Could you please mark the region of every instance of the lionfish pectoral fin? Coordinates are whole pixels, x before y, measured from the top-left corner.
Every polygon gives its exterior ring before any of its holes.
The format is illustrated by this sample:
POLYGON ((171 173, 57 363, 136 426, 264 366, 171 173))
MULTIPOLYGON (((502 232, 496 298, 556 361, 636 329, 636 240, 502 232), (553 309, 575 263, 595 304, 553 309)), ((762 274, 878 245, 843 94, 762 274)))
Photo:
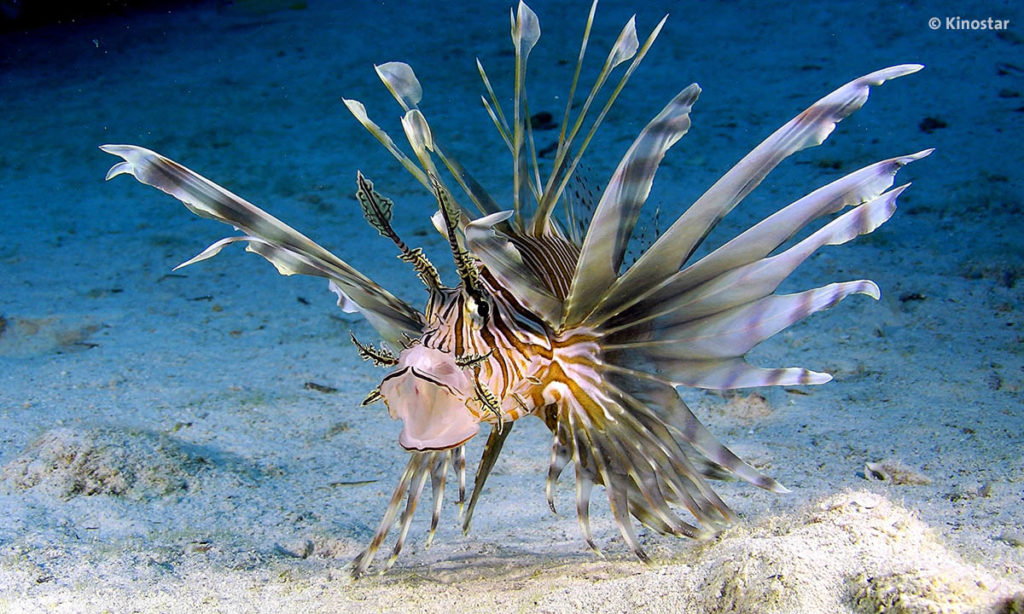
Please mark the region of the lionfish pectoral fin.
POLYGON ((712 390, 730 390, 756 387, 818 385, 832 381, 832 376, 827 373, 817 372, 798 367, 768 368, 752 365, 742 358, 711 360, 692 360, 659 358, 659 362, 667 372, 672 373, 671 379, 675 385, 712 390))
POLYGON ((577 516, 577 520, 586 543, 593 553, 603 558, 603 554, 594 541, 589 519, 589 512, 590 498, 594 483, 593 473, 579 462, 575 462, 575 500, 577 516))
MULTIPOLYGON (((710 466, 717 472, 722 470, 760 488, 775 492, 782 492, 786 489, 775 480, 765 475, 744 461, 725 446, 700 422, 673 387, 637 378, 617 382, 616 391, 622 395, 623 404, 636 408, 640 403, 655 414, 673 431, 678 439, 692 447, 695 454, 690 455, 691 462, 699 462, 705 466, 698 468, 698 473, 710 477, 719 477, 710 475, 708 470, 710 466)), ((700 506, 721 513, 721 519, 727 522, 731 521, 730 512, 718 497, 707 496, 708 505, 700 506)), ((715 514, 708 514, 707 518, 713 521, 715 514)))
POLYGON ((617 312, 617 306, 633 299, 677 272, 716 224, 762 181, 782 160, 800 150, 821 144, 833 130, 837 123, 863 106, 868 97, 869 89, 890 80, 916 72, 921 69, 922 65, 908 64, 883 69, 851 81, 815 103, 771 135, 742 159, 709 189, 667 229, 641 257, 615 281, 605 295, 606 309, 617 312))
POLYGON ((432 489, 433 505, 430 528, 424 548, 429 548, 432 544, 439 521, 441 510, 443 506, 445 488, 448 470, 452 463, 452 454, 447 453, 445 454, 435 454, 433 460, 430 470, 431 483, 432 489))
POLYGON ((555 432, 552 444, 551 457, 545 485, 545 496, 552 513, 558 514, 554 503, 554 490, 556 482, 567 464, 572 460, 572 449, 569 443, 569 434, 566 426, 563 421, 559 421, 556 415, 554 423, 548 426, 555 432))
POLYGON ((873 231, 888 220, 895 211, 897 198, 910 184, 906 184, 883 193, 869 201, 852 208, 793 246, 778 254, 735 267, 695 286, 692 278, 685 270, 671 277, 649 297, 639 300, 626 312, 607 325, 604 334, 627 338, 631 331, 653 329, 655 333, 671 325, 693 322, 748 304, 772 294, 789 275, 818 249, 827 245, 839 245, 873 231))
POLYGON ((158 189, 176 198, 195 214, 229 224, 245 233, 246 237, 229 239, 208 248, 199 258, 212 256, 225 244, 240 240, 249 241, 249 251, 257 253, 272 263, 283 274, 299 273, 327 278, 335 283, 386 340, 399 345, 406 336, 418 336, 422 326, 422 316, 418 312, 324 248, 269 214, 218 185, 177 163, 150 150, 130 145, 102 145, 101 150, 124 159, 108 172, 108 179, 121 174, 130 174, 140 182, 158 189))
POLYGON ((413 453, 393 493, 383 517, 369 545, 353 562, 352 576, 357 579, 366 573, 377 552, 393 525, 402 501, 405 497, 410 485, 416 474, 420 471, 424 454, 413 453))
POLYGON ((799 293, 784 295, 773 295, 692 321, 675 322, 670 320, 654 331, 652 339, 608 345, 607 347, 640 349, 656 362, 661 358, 700 360, 728 359, 743 356, 755 346, 815 312, 830 308, 851 294, 865 294, 875 299, 879 298, 879 288, 868 279, 836 283, 799 293))
POLYGON ((932 153, 932 148, 912 154, 883 160, 855 171, 803 197, 768 217, 677 274, 673 282, 691 287, 767 256, 811 222, 825 215, 836 213, 847 207, 865 204, 876 199, 892 187, 897 172, 905 166, 932 153))
MULTIPOLYGON (((778 493, 786 490, 774 480, 761 474, 719 443, 695 417, 670 384, 651 375, 606 362, 596 363, 593 382, 601 382, 599 387, 578 380, 571 397, 567 397, 556 415, 546 416, 545 422, 554 434, 551 465, 548 474, 548 501, 552 504, 551 487, 564 466, 571 460, 576 472, 576 507, 580 527, 589 546, 596 550, 589 523, 589 502, 594 484, 604 486, 612 514, 623 538, 638 558, 649 561, 633 525, 632 518, 660 533, 697 538, 707 537, 733 521, 735 516, 705 479, 731 475, 778 493), (683 506, 698 520, 696 524, 683 521, 674 508, 683 506)), ((604 357, 611 361, 630 357, 613 351, 604 357)))
POLYGON ((399 532, 391 554, 381 570, 385 571, 393 565, 404 545, 416 509, 428 475, 431 479, 434 502, 430 532, 428 536, 428 545, 432 538, 443 499, 445 478, 448 469, 451 465, 452 450, 411 452, 409 461, 392 495, 384 515, 369 545, 352 563, 352 574, 355 579, 365 574, 391 529, 398 524, 399 532), (399 518, 398 511, 405 499, 405 507, 399 518))
MULTIPOLYGON (((668 277, 650 290, 629 295, 617 292, 597 307, 588 321, 593 324, 607 322, 605 330, 624 329, 619 322, 633 326, 685 306, 686 314, 695 318, 713 312, 707 299, 713 293, 721 297, 723 287, 731 283, 748 295, 758 287, 761 297, 771 292, 788 273, 780 275, 782 261, 788 261, 789 272, 821 245, 834 245, 872 231, 888 219, 894 210, 896 198, 905 187, 889 190, 899 169, 913 161, 926 157, 932 150, 925 151, 881 161, 849 174, 813 192, 771 215, 701 259, 668 277), (813 220, 850 206, 854 208, 818 232, 815 240, 803 242, 801 247, 788 250, 785 257, 767 257, 813 220), (753 267, 767 267, 773 272, 769 279, 753 267), (698 301, 706 303, 699 309, 695 308, 698 301), (847 230, 839 231, 844 224, 847 230)), ((715 303, 725 304, 719 297, 715 303)), ((739 304, 734 297, 731 304, 739 304)))

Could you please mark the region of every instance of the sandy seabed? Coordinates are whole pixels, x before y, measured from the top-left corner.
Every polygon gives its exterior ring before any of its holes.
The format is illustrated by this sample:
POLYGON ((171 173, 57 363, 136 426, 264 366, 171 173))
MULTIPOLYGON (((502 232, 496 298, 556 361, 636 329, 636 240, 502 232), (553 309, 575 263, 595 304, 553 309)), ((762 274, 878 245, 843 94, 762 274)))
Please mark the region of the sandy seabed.
MULTIPOLYGON (((668 11, 668 24, 587 154, 587 175, 601 185, 643 124, 691 80, 704 89, 689 134, 668 153, 650 198, 665 223, 766 135, 819 97, 858 75, 898 63, 923 63, 925 71, 885 85, 822 146, 788 159, 710 238, 720 242, 821 184, 876 160, 935 147, 936 153, 902 171, 897 181, 914 180, 893 219, 870 236, 821 252, 802 266, 783 290, 864 277, 880 284, 882 301, 853 298, 768 342, 751 356, 759 365, 797 364, 836 375, 829 385, 728 395, 683 391, 685 400, 725 444, 793 491, 781 496, 730 482, 719 489, 742 521, 712 541, 697 543, 640 534, 655 561, 648 567, 630 557, 598 492, 592 516, 603 559, 587 551, 574 519, 571 475, 562 476, 553 516, 543 498, 550 437, 538 420, 518 425, 488 484, 468 537, 458 531, 454 501, 446 505, 433 547, 424 549, 429 512, 415 520, 404 552, 389 574, 351 581, 347 564, 369 541, 405 460, 394 423, 380 406, 357 407, 383 374, 357 357, 347 332, 372 340, 368 324, 338 310, 321 280, 278 277, 264 262, 237 250, 173 274, 170 268, 231 231, 186 213, 174 200, 126 179, 102 182, 113 159, 96 149, 102 143, 136 143, 177 159, 286 220, 414 304, 423 301, 415 277, 361 218, 353 193, 356 168, 396 201, 398 233, 446 264, 444 242, 429 227, 432 199, 347 115, 340 97, 360 99, 384 128, 397 135, 400 111, 373 74, 372 63, 410 61, 425 88, 423 107, 451 150, 500 201, 509 199, 509 158, 482 108, 473 57, 480 57, 499 91, 508 89, 511 64, 506 2, 468 3, 212 2, 91 19, 0 36, 0 495, 0 612, 648 611, 653 612, 1024 612, 1024 373, 1022 157, 1024 15, 1017 4, 999 2, 803 5, 791 2, 601 3, 590 48, 597 59, 633 11, 644 34, 668 11), (929 18, 1009 19, 1003 31, 931 29, 929 18)), ((587 6, 576 2, 535 3, 544 33, 531 61, 530 108, 561 114, 587 6)))

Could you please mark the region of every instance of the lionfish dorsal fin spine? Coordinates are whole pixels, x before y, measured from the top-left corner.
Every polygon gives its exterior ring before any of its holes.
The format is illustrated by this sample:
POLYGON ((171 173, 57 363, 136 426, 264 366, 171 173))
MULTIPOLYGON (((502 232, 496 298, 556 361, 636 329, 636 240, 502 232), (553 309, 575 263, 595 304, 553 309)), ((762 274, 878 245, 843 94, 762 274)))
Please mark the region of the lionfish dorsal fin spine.
POLYGON ((510 152, 514 152, 514 147, 512 141, 512 132, 509 126, 497 96, 491 84, 486 72, 480 59, 476 57, 476 64, 479 75, 487 92, 488 97, 481 96, 482 103, 490 116, 499 134, 508 148, 510 152))
POLYGON ((566 140, 566 130, 570 120, 571 112, 588 44, 596 11, 598 0, 593 0, 586 23, 574 72, 566 102, 565 109, 560 127, 558 143, 558 150, 560 153, 566 140))
POLYGON ((387 132, 369 118, 364 105, 356 100, 342 98, 343 102, 348 110, 365 129, 380 142, 389 153, 418 181, 429 190, 430 186, 426 173, 417 166, 416 162, 409 158, 397 145, 387 132))
POLYGON ((533 222, 534 234, 539 234, 549 226, 552 211, 565 189, 595 133, 622 90, 637 67, 642 61, 667 20, 666 15, 655 27, 641 46, 636 35, 635 17, 631 18, 624 27, 611 51, 569 135, 564 141, 560 141, 554 165, 557 170, 566 162, 574 140, 597 93, 602 88, 611 72, 620 64, 632 58, 632 61, 625 71, 614 89, 563 173, 556 179, 556 174, 552 174, 546 187, 533 222))
POLYGON ((403 62, 389 62, 379 65, 374 65, 374 69, 381 80, 392 95, 399 103, 405 112, 417 108, 422 98, 422 87, 411 66, 403 62))
MULTIPOLYGON (((627 51, 637 39, 635 31, 635 18, 631 18, 623 28, 608 55, 601 70, 569 131, 565 135, 565 125, 561 131, 559 143, 554 162, 554 169, 560 169, 565 165, 567 172, 559 174, 553 172, 548 181, 533 221, 533 233, 539 236, 548 225, 551 213, 575 165, 568 163, 568 157, 573 148, 573 142, 580 131, 594 101, 606 82, 611 72, 623 61, 629 59, 627 51)), ((591 136, 600 122, 595 122, 590 132, 591 136)), ((577 159, 583 152, 577 152, 577 159)), ((589 34, 589 24, 585 35, 589 34)), ((567 104, 573 104, 571 98, 567 104)), ((631 52, 635 53, 635 46, 631 52)))
POLYGON ((520 1, 515 11, 510 13, 511 23, 511 34, 515 51, 514 94, 512 145, 513 165, 513 204, 517 219, 522 217, 523 197, 529 177, 525 171, 526 167, 522 159, 526 135, 525 129, 528 119, 525 115, 525 77, 529 55, 540 36, 540 29, 538 17, 524 2, 520 1))
MULTIPOLYGON (((429 124, 419 107, 422 96, 422 87, 411 66, 403 62, 390 62, 380 65, 375 65, 375 70, 389 91, 398 102, 408 116, 411 111, 418 112, 418 117, 411 117, 408 121, 415 124, 416 140, 409 139, 426 174, 438 173, 429 153, 436 154, 466 194, 482 214, 497 212, 499 208, 493 199, 457 160, 446 155, 437 138, 429 128, 429 124)), ((468 220, 473 218, 464 208, 463 214, 468 220)))
POLYGON ((416 109, 409 109, 402 118, 401 123, 407 139, 423 169, 432 183, 435 179, 439 181, 438 172, 431 155, 433 148, 433 137, 428 123, 420 110, 416 109))
MULTIPOLYGON (((401 62, 391 62, 375 67, 378 75, 407 114, 415 109, 420 116, 403 119, 403 130, 414 129, 414 140, 409 139, 420 165, 402 151, 387 132, 370 119, 364 105, 356 100, 342 98, 346 107, 365 129, 372 134, 412 176, 427 189, 431 189, 428 173, 437 171, 427 151, 425 138, 429 135, 429 149, 436 153, 471 200, 481 212, 490 213, 499 210, 499 206, 457 161, 446 156, 430 132, 429 125, 417 107, 423 93, 419 82, 409 65, 401 62)), ((468 220, 473 218, 464 211, 468 220)))

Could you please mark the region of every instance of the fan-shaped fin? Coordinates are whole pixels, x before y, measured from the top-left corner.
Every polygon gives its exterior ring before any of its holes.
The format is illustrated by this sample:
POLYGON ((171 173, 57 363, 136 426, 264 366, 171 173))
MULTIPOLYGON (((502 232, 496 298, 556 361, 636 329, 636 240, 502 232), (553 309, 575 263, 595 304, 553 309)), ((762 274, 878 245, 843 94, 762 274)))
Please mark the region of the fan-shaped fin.
POLYGON ((812 221, 822 216, 837 212, 848 206, 865 203, 874 199, 892 186, 896 172, 902 167, 931 153, 931 149, 879 162, 849 174, 813 192, 770 216, 696 262, 643 293, 628 295, 615 293, 602 302, 588 320, 588 324, 596 325, 640 302, 661 303, 668 297, 694 287, 715 277, 736 269, 766 256, 812 221))
POLYGON ((807 258, 821 246, 842 244, 861 234, 869 233, 889 219, 895 210, 895 200, 909 184, 905 184, 847 212, 782 253, 741 266, 684 291, 686 279, 681 282, 672 281, 663 288, 610 322, 604 333, 613 334, 644 326, 653 320, 657 328, 695 320, 758 300, 770 294, 807 258))
POLYGON ((147 149, 130 145, 102 145, 101 150, 125 159, 111 168, 107 175, 107 180, 119 174, 130 174, 142 183, 156 188, 178 199, 195 214, 232 225, 250 236, 216 243, 190 262, 213 256, 227 243, 238 240, 249 240, 249 250, 258 253, 274 264, 282 274, 302 273, 328 278, 357 306, 384 339, 399 346, 407 336, 418 337, 422 327, 422 315, 330 252, 274 217, 218 185, 177 163, 147 149))
POLYGON ((452 454, 436 454, 432 461, 432 465, 430 472, 432 491, 433 507, 430 527, 424 548, 429 548, 433 541, 440 517, 441 510, 443 506, 445 489, 448 470, 451 464, 452 454))
POLYGON ((832 131, 837 123, 861 107, 867 99, 870 87, 920 70, 923 66, 910 64, 891 67, 877 71, 848 83, 817 102, 774 133, 748 154, 696 201, 613 285, 606 295, 625 297, 638 295, 675 273, 685 262, 711 229, 727 213, 759 184, 767 174, 785 158, 802 149, 820 144, 832 131))
POLYGON ((742 358, 707 360, 691 360, 662 358, 658 360, 664 371, 664 375, 671 374, 671 382, 675 385, 706 389, 725 390, 765 386, 819 385, 831 381, 832 375, 797 367, 779 368, 765 368, 752 365, 742 358))
POLYGON ((815 312, 832 307, 848 295, 856 293, 866 294, 877 299, 879 295, 878 287, 868 279, 834 284, 795 294, 775 295, 700 319, 656 329, 650 333, 650 338, 603 345, 608 349, 645 347, 645 352, 656 361, 660 356, 693 360, 730 358, 742 356, 759 343, 815 312))
MULTIPOLYGON (((581 397, 578 393, 560 413, 556 434, 556 446, 569 440, 567 447, 576 469, 577 515, 587 543, 596 550, 589 528, 589 505, 591 489, 595 482, 604 486, 612 514, 624 539, 641 560, 648 560, 639 544, 630 515, 659 532, 696 537, 704 536, 708 531, 678 519, 670 504, 685 506, 701 524, 714 528, 732 520, 732 514, 703 478, 699 469, 689 460, 700 456, 695 452, 685 453, 664 423, 651 413, 650 409, 634 401, 628 408, 603 392, 592 391, 581 397)), ((554 463, 549 475, 561 469, 554 463)))
POLYGON ((557 513, 554 503, 554 486, 564 468, 572 459, 573 453, 569 441, 568 427, 564 420, 556 420, 556 424, 550 425, 554 434, 551 456, 545 487, 545 495, 550 508, 553 513, 557 513))
MULTIPOLYGON (((630 373, 628 369, 620 369, 612 365, 605 365, 603 369, 609 385, 609 390, 620 404, 631 409, 632 413, 639 416, 649 414, 672 431, 679 440, 692 446, 699 456, 690 460, 696 464, 704 465, 700 470, 701 475, 718 478, 731 474, 758 487, 777 492, 789 492, 782 485, 750 466, 719 442, 692 412, 672 386, 630 373)), ((714 503, 714 507, 725 506, 709 488, 703 495, 714 503)))
POLYGON ((353 562, 353 576, 357 578, 365 574, 384 540, 392 527, 398 514, 398 510, 409 489, 410 484, 417 480, 417 476, 421 473, 425 473, 425 466, 429 456, 437 452, 412 452, 406 467, 393 493, 383 518, 369 545, 353 562))

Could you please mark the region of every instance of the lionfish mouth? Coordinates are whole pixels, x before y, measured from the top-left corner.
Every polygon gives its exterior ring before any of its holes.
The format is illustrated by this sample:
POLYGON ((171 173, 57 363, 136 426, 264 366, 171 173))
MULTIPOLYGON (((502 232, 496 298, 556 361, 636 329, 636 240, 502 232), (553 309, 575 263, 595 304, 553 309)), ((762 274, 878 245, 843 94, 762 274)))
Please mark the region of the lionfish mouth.
POLYGON ((679 397, 679 386, 717 390, 826 383, 831 376, 799 367, 765 368, 746 362, 749 350, 813 313, 830 308, 851 294, 880 295, 877 286, 867 279, 839 282, 792 294, 775 293, 784 280, 820 247, 840 245, 876 229, 894 214, 896 199, 908 184, 893 188, 896 172, 932 150, 882 160, 841 177, 796 200, 697 260, 692 258, 710 231, 789 155, 824 142, 839 122, 865 104, 871 88, 922 69, 914 64, 892 66, 852 80, 816 102, 765 139, 718 180, 628 265, 625 257, 661 159, 687 131, 700 88, 694 83, 680 91, 639 133, 594 202, 578 170, 593 135, 666 22, 663 18, 641 44, 632 18, 621 31, 583 102, 575 95, 597 5, 592 6, 555 144, 538 148, 524 93, 528 59, 541 34, 537 15, 521 1, 511 17, 514 58, 513 108, 505 111, 480 61, 485 107, 512 156, 512 209, 505 211, 446 149, 419 106, 424 92, 410 65, 396 61, 374 67, 402 109, 401 126, 414 155, 404 152, 357 100, 343 101, 355 117, 438 202, 435 225, 449 245, 459 281, 448 287, 420 248, 406 246, 391 224, 394 204, 358 172, 356 195, 367 221, 410 263, 429 293, 425 310, 417 310, 318 244, 242 198, 157 153, 132 145, 103 145, 101 150, 123 158, 106 175, 128 174, 179 199, 195 214, 230 224, 243 233, 216 242, 181 267, 215 256, 228 244, 242 241, 286 275, 303 274, 327 279, 343 310, 362 314, 385 342, 379 349, 352 341, 361 357, 393 370, 363 403, 383 400, 392 416, 404 421, 400 444, 411 454, 371 543, 352 565, 356 578, 366 572, 391 529, 399 529, 387 570, 402 548, 428 476, 434 499, 428 546, 437 526, 449 469, 458 473, 462 527, 466 531, 486 480, 518 418, 529 415, 540 417, 553 436, 546 492, 552 511, 554 483, 571 463, 575 476, 577 517, 587 543, 596 550, 588 519, 592 487, 602 485, 620 533, 638 558, 647 559, 634 531, 633 518, 659 533, 700 538, 735 518, 708 480, 738 478, 765 489, 785 493, 784 487, 739 459, 706 429, 679 397), (466 508, 465 442, 478 432, 481 421, 492 424, 466 508), (832 218, 797 241, 799 231, 823 218, 832 218), (605 87, 614 74, 619 79, 609 94, 605 87), (695 522, 678 517, 685 508, 695 522))

